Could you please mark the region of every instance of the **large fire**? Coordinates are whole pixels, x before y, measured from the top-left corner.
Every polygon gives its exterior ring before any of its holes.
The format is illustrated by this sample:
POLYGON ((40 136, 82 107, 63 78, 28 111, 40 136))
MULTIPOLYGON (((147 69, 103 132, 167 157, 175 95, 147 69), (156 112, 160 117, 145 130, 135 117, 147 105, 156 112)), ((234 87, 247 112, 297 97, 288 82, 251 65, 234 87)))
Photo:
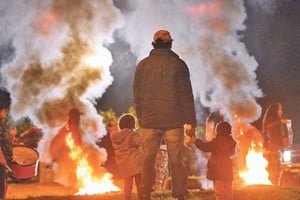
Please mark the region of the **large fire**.
POLYGON ((255 144, 252 140, 252 142, 248 152, 246 156, 246 167, 247 169, 245 171, 239 172, 239 176, 244 180, 245 184, 245 185, 262 184, 271 185, 271 183, 268 177, 269 175, 267 170, 266 169, 268 165, 268 161, 264 158, 263 153, 263 147, 262 143, 255 144))
POLYGON ((93 169, 89 164, 87 159, 87 155, 80 146, 75 145, 73 138, 71 133, 68 133, 66 137, 66 143, 70 151, 69 157, 75 162, 77 166, 76 171, 76 175, 79 185, 79 191, 75 194, 79 195, 83 195, 86 194, 91 195, 96 194, 100 194, 113 191, 120 191, 120 188, 114 185, 111 179, 112 175, 108 173, 106 173, 100 177, 95 176, 95 173, 93 169))

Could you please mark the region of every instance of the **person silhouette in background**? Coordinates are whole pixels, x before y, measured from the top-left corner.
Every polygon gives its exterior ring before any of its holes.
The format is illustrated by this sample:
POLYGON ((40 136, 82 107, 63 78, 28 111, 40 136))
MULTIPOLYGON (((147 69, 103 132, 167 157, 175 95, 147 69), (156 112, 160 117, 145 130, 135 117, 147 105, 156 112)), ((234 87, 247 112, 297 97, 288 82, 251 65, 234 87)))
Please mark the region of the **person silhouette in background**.
POLYGON ((264 140, 264 146, 267 150, 267 158, 269 162, 268 169, 269 173, 269 177, 271 181, 274 185, 278 185, 279 181, 281 163, 280 162, 280 155, 279 150, 285 147, 289 146, 288 130, 287 125, 287 121, 282 118, 283 112, 282 105, 279 103, 273 103, 268 106, 264 115, 262 123, 262 133, 264 140))
POLYGON ((73 167, 76 166, 76 162, 71 159, 69 155, 71 151, 67 144, 66 139, 70 133, 73 139, 76 146, 80 146, 82 143, 82 138, 83 132, 80 128, 80 118, 81 112, 76 108, 71 108, 68 113, 68 119, 64 126, 60 129, 56 136, 51 140, 50 144, 49 153, 51 158, 54 162, 58 164, 55 168, 55 181, 69 185, 75 184, 77 179, 76 176, 76 169, 73 167))

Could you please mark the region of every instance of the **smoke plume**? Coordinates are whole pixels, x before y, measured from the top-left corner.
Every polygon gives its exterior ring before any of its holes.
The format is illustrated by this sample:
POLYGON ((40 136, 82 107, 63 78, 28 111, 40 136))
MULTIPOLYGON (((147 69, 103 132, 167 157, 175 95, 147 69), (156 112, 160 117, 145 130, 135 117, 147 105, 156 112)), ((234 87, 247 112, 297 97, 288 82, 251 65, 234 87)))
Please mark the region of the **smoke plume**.
POLYGON ((160 29, 165 29, 169 30, 174 40, 174 49, 186 62, 190 69, 193 88, 195 95, 200 95, 202 104, 212 110, 222 110, 228 118, 238 115, 243 121, 251 122, 257 119, 261 113, 261 108, 256 102, 256 98, 262 96, 262 91, 258 88, 255 71, 258 65, 256 61, 247 51, 246 47, 241 41, 241 37, 238 33, 246 29, 244 23, 246 17, 246 13, 243 1, 235 0, 194 1, 192 0, 182 2, 178 1, 163 1, 153 0, 145 2, 131 0, 132 6, 135 9, 125 15, 126 23, 124 30, 124 37, 131 45, 131 50, 136 54, 139 59, 147 55, 151 48, 152 36, 154 32, 160 29))
POLYGON ((113 58, 105 45, 113 42, 112 33, 124 24, 119 10, 115 8, 112 1, 108 0, 74 0, 70 1, 66 0, 55 1, 49 0, 42 1, 34 0, 25 1, 11 0, 0 1, 0 28, 0 45, 10 43, 14 50, 14 58, 1 65, 1 85, 5 87, 10 91, 12 98, 11 115, 17 119, 28 115, 38 126, 42 126, 45 134, 43 140, 40 144, 41 160, 48 160, 48 150, 50 141, 68 118, 68 111, 75 106, 83 113, 79 126, 87 133, 83 136, 89 145, 94 144, 96 139, 103 136, 106 132, 101 119, 93 105, 94 100, 102 95, 113 80, 109 70, 113 58))

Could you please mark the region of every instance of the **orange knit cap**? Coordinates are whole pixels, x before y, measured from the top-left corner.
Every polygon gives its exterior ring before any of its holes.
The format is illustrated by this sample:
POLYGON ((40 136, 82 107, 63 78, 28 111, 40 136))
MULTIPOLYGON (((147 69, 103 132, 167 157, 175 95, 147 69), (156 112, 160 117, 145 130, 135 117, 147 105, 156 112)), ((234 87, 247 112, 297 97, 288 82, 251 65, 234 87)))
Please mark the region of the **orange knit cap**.
POLYGON ((153 37, 153 41, 155 44, 157 40, 160 39, 165 43, 173 41, 173 40, 169 32, 170 31, 164 30, 160 30, 156 32, 153 37))

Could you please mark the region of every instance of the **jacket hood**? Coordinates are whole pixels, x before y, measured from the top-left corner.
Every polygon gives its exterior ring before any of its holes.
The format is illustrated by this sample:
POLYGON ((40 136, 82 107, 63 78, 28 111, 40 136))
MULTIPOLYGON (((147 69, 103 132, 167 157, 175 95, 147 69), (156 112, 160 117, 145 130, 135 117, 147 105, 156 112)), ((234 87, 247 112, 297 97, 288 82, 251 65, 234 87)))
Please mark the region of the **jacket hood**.
POLYGON ((133 131, 130 129, 125 128, 125 129, 122 130, 118 132, 118 131, 112 133, 110 137, 111 137, 112 142, 116 144, 120 144, 124 141, 128 134, 129 134, 133 131))

